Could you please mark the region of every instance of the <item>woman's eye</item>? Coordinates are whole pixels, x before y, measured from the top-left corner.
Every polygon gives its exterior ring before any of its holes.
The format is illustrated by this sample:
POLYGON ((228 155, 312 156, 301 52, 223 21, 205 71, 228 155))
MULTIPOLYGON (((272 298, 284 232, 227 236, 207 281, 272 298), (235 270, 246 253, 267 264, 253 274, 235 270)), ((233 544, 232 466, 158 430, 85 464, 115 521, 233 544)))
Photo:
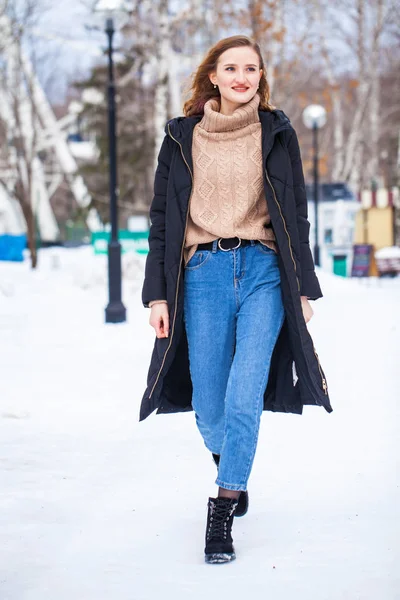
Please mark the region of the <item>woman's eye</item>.
MULTIPOLYGON (((254 67, 250 67, 247 69, 254 72, 256 69, 254 67)), ((234 69, 234 67, 227 67, 226 70, 234 69)))

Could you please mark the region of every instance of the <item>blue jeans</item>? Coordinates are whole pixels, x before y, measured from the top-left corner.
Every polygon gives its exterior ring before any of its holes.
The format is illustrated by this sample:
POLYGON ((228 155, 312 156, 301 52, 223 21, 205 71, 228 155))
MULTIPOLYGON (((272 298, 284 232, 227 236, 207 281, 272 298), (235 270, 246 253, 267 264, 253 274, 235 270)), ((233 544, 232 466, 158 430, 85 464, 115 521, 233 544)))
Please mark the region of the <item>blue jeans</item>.
POLYGON ((211 452, 220 455, 220 460, 216 485, 231 490, 246 490, 255 454, 263 405, 263 397, 267 383, 272 353, 284 319, 284 311, 281 293, 278 258, 274 250, 252 240, 250 245, 227 251, 218 250, 216 240, 211 251, 197 250, 185 267, 184 282, 184 318, 188 341, 190 370, 193 387, 192 404, 197 425, 206 446, 211 452))

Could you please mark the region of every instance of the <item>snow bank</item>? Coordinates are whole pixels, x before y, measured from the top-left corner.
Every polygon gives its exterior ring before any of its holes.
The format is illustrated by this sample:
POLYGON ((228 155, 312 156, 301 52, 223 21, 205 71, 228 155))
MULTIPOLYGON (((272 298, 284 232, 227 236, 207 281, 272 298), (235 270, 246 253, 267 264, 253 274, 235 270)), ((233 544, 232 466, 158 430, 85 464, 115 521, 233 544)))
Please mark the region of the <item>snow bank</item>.
POLYGON ((400 247, 396 246, 391 246, 393 247, 387 247, 380 249, 375 252, 375 257, 381 259, 383 259, 400 258, 400 247))

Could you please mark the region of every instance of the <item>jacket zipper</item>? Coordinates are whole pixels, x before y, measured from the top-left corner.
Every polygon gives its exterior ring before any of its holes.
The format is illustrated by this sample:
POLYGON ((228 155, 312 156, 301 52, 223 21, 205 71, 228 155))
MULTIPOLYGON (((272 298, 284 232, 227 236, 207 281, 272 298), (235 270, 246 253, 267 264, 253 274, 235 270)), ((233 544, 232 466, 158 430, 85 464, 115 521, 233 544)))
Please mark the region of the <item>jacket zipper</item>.
MULTIPOLYGON (((281 208, 277 200, 274 188, 271 182, 268 174, 267 169, 265 169, 266 177, 273 193, 274 199, 278 207, 282 220, 286 234, 287 234, 289 247, 290 252, 293 263, 298 287, 298 291, 300 292, 300 285, 299 280, 297 274, 297 270, 296 265, 292 251, 290 235, 287 229, 285 220, 283 216, 281 208)), ((327 385, 326 380, 323 374, 318 355, 313 345, 313 350, 318 364, 318 368, 320 373, 323 391, 327 396, 327 385)))
POLYGON ((328 393, 327 383, 325 378, 323 374, 319 359, 319 358, 314 346, 313 347, 314 353, 316 357, 318 362, 318 366, 320 373, 322 381, 322 386, 325 394, 327 395, 328 393))
POLYGON ((181 248, 180 263, 177 282, 175 297, 175 305, 173 318, 171 332, 170 340, 167 348, 164 354, 163 360, 154 384, 149 395, 149 399, 150 399, 158 382, 161 372, 164 366, 166 357, 171 347, 175 328, 176 317, 177 311, 177 305, 180 277, 181 275, 183 252, 186 235, 189 211, 190 203, 191 198, 193 190, 193 174, 190 168, 188 163, 185 158, 181 144, 173 137, 171 133, 169 123, 168 125, 168 133, 171 138, 179 145, 182 157, 189 171, 191 177, 192 183, 192 188, 191 193, 189 199, 187 212, 186 217, 184 234, 181 248))
POLYGON ((284 228, 288 238, 289 248, 294 267, 298 288, 299 293, 300 291, 300 285, 299 280, 297 274, 297 270, 296 265, 292 251, 291 245, 291 241, 290 236, 287 229, 285 220, 283 216, 281 208, 277 200, 274 188, 271 182, 266 168, 265 170, 266 176, 273 193, 274 199, 277 205, 283 222, 284 228))

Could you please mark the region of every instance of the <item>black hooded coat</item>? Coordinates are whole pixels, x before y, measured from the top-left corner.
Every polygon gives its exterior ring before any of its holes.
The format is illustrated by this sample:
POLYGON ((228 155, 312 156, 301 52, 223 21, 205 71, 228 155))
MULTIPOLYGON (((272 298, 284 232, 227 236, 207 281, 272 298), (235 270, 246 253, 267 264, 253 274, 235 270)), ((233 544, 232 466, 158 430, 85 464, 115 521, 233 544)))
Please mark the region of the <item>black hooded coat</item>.
MULTIPOLYGON (((280 110, 258 111, 262 129, 262 157, 264 168, 264 189, 272 226, 276 237, 285 319, 272 355, 269 377, 264 396, 264 410, 302 414, 303 405, 319 405, 331 412, 326 378, 303 317, 300 295, 313 300, 322 297, 309 244, 309 222, 307 216, 307 202, 300 151, 296 133, 287 116, 280 110)), ((201 120, 202 114, 190 117, 176 117, 165 125, 165 137, 160 150, 154 185, 154 196, 150 210, 149 252, 146 262, 142 299, 145 308, 151 300, 167 299, 170 321, 170 333, 168 338, 156 338, 148 372, 147 387, 141 402, 139 421, 145 420, 155 409, 158 413, 172 413, 192 410, 192 385, 189 368, 188 347, 183 315, 183 283, 184 273, 183 252, 193 179, 192 142, 194 126, 201 120)))

